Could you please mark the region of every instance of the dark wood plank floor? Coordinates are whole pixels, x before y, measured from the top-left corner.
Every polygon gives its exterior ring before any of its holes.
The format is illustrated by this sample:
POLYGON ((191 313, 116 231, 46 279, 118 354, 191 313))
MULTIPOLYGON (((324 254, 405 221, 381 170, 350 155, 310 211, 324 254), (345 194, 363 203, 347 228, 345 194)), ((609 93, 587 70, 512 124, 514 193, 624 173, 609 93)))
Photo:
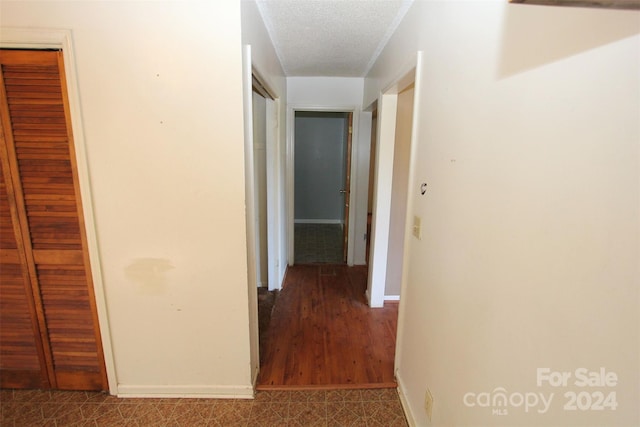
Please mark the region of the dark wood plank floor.
POLYGON ((398 303, 387 303, 384 308, 371 309, 367 306, 364 294, 366 288, 367 270, 365 266, 348 267, 344 265, 297 265, 288 269, 283 288, 276 301, 261 361, 258 389, 297 388, 361 388, 396 387, 393 373, 398 303))

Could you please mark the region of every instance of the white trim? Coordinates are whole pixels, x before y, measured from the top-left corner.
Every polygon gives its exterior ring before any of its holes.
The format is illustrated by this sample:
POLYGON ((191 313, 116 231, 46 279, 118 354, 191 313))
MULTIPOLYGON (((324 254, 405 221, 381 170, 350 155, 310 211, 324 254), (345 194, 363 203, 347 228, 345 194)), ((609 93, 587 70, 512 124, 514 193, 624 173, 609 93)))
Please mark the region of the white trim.
POLYGON ((401 405, 404 411, 405 417, 409 426, 413 427, 417 426, 416 419, 411 409, 411 407, 408 401, 405 383, 397 370, 396 373, 396 380, 398 384, 397 390, 400 399, 401 405))
POLYGON ((253 141, 253 103, 251 55, 251 45, 244 45, 242 62, 243 98, 244 138, 245 198, 247 265, 247 287, 250 343, 250 375, 254 373, 259 364, 259 346, 257 289, 257 275, 259 251, 256 233, 255 181, 253 141))
POLYGON ((283 244, 279 230, 285 226, 281 222, 281 216, 279 213, 282 188, 279 184, 279 172, 281 168, 280 155, 280 142, 279 137, 280 123, 279 118, 280 100, 277 98, 273 100, 266 98, 266 162, 267 184, 267 244, 268 282, 270 290, 281 289, 281 283, 279 279, 278 267, 280 263, 281 252, 280 248, 283 244))
POLYGON ((257 382, 259 377, 260 367, 260 363, 258 363, 254 370, 252 374, 252 384, 251 388, 252 388, 253 394, 255 397, 255 393, 257 386, 257 382))
MULTIPOLYGON (((350 166, 349 210, 349 217, 344 219, 348 223, 347 250, 347 265, 354 266, 355 251, 356 211, 356 201, 358 194, 357 190, 358 178, 358 173, 359 141, 359 122, 361 110, 358 106, 352 110, 352 118, 351 153, 350 166)), ((364 219, 366 222, 366 215, 364 219)))
POLYGON ((421 59, 422 51, 417 51, 409 57, 404 64, 400 67, 396 77, 390 80, 381 92, 381 94, 397 94, 409 86, 414 80, 413 76, 418 63, 421 59))
POLYGON ((251 86, 252 82, 251 59, 251 45, 243 45, 243 77, 244 89, 243 93, 244 99, 243 105, 244 111, 244 151, 245 185, 246 227, 248 273, 249 289, 253 288, 256 282, 256 255, 257 249, 256 245, 255 216, 255 203, 253 142, 253 111, 252 107, 253 103, 251 86))
POLYGON ((384 297, 384 301, 400 301, 400 295, 385 295, 384 297))
POLYGON ((300 104, 289 104, 287 110, 286 169, 286 197, 288 240, 287 244, 288 264, 294 266, 294 236, 293 229, 295 221, 294 214, 294 174, 295 144, 295 111, 331 112, 352 112, 352 130, 351 169, 350 173, 349 218, 344 218, 349 224, 349 230, 347 238, 347 265, 354 266, 355 220, 355 210, 350 207, 355 206, 357 171, 357 143, 359 135, 358 123, 361 110, 358 105, 343 105, 331 106, 300 104))
POLYGON ((295 219, 294 222, 296 224, 343 224, 343 221, 339 219, 295 219))
POLYGON ((232 399, 236 398, 249 399, 254 398, 254 391, 252 386, 209 385, 168 385, 164 386, 160 385, 149 386, 147 385, 127 385, 119 384, 117 397, 122 398, 225 398, 232 399))
MULTIPOLYGON (((410 154, 408 180, 408 195, 405 223, 407 228, 405 232, 404 253, 400 294, 403 295, 407 292, 407 282, 409 259, 408 255, 409 251, 410 242, 413 237, 412 233, 408 229, 412 223, 411 218, 413 214, 413 197, 411 197, 411 189, 416 187, 415 182, 415 171, 416 155, 418 143, 418 121, 416 118, 420 117, 420 105, 422 87, 421 80, 423 61, 422 51, 417 51, 416 58, 415 68, 413 72, 414 94, 412 129, 410 148, 410 154)), ((397 368, 400 362, 404 340, 405 310, 405 299, 401 299, 398 309, 399 315, 398 317, 396 347, 394 361, 394 366, 397 368)))
POLYGON ((101 258, 98 244, 90 176, 85 139, 83 129, 83 123, 78 81, 76 73, 75 60, 71 30, 59 29, 30 29, 6 27, 2 29, 2 37, 0 41, 0 47, 7 48, 19 48, 30 49, 45 48, 62 49, 67 85, 67 89, 78 176, 90 262, 98 320, 102 343, 104 360, 110 394, 118 394, 117 378, 112 344, 109 318, 101 265, 101 258))
POLYGON ((71 30, 61 29, 26 28, 4 27, 2 30, 2 36, 0 40, 0 47, 5 48, 40 49, 61 49, 70 48, 71 44, 71 30))
POLYGON ((294 253, 294 198, 294 166, 293 162, 295 154, 294 149, 295 141, 293 133, 295 128, 295 111, 292 106, 288 106, 286 114, 286 137, 285 184, 286 231, 287 239, 286 245, 287 249, 287 265, 294 265, 295 260, 294 253))

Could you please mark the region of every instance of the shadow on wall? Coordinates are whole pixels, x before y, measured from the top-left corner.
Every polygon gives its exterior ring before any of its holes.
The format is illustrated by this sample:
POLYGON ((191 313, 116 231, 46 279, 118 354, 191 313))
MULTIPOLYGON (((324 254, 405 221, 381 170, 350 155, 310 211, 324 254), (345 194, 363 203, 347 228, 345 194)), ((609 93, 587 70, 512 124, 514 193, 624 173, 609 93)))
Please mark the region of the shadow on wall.
POLYGON ((595 8, 589 8, 508 4, 505 8, 503 27, 501 62, 498 66, 498 78, 503 78, 623 39, 640 33, 640 11, 618 10, 595 8))

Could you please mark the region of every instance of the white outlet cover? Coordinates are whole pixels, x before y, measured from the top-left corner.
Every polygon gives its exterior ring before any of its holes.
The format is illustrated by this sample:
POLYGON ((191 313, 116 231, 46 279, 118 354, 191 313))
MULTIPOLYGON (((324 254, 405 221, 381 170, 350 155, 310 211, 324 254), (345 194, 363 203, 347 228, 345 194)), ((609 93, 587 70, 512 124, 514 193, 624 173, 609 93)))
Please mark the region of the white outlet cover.
POLYGON ((429 389, 427 388, 425 395, 425 401, 424 406, 425 404, 425 411, 430 422, 432 418, 433 402, 433 397, 429 389))

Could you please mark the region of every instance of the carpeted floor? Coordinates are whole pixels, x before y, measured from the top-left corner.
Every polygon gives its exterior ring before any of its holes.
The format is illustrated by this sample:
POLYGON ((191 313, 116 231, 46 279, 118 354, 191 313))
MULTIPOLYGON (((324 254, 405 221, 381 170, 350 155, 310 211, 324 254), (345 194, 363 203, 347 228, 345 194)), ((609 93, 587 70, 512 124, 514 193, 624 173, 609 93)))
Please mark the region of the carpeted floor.
POLYGON ((120 398, 97 392, 84 392, 33 390, 0 390, 0 424, 4 427, 32 427, 36 426, 67 427, 75 426, 112 427, 134 426, 145 427, 194 427, 198 426, 247 427, 265 426, 270 427, 295 426, 300 427, 323 426, 360 426, 407 427, 397 391, 392 389, 373 390, 259 391, 254 399, 120 398))

